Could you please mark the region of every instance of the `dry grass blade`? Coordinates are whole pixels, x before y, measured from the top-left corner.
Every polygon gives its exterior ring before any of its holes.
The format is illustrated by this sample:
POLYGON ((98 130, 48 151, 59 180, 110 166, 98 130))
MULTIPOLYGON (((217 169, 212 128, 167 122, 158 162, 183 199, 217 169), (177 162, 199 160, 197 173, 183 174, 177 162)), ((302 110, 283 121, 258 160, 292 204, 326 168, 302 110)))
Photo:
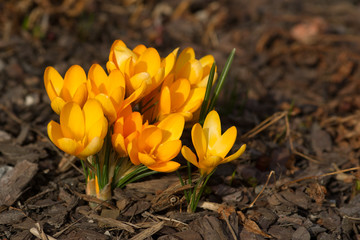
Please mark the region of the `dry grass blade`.
POLYGON ((275 172, 273 171, 272 170, 268 176, 267 180, 265 184, 259 193, 253 201, 247 208, 249 208, 253 207, 255 203, 260 196, 263 192, 268 184, 270 179, 273 174, 274 174, 274 177, 276 180, 275 176, 275 172))
POLYGON ((40 239, 45 240, 56 240, 56 239, 48 235, 47 235, 43 232, 41 227, 39 223, 37 223, 36 222, 35 227, 31 228, 30 231, 33 235, 40 239))
POLYGON ((157 223, 151 227, 141 232, 130 239, 131 240, 142 240, 152 236, 154 234, 163 228, 164 224, 164 222, 161 222, 157 223))

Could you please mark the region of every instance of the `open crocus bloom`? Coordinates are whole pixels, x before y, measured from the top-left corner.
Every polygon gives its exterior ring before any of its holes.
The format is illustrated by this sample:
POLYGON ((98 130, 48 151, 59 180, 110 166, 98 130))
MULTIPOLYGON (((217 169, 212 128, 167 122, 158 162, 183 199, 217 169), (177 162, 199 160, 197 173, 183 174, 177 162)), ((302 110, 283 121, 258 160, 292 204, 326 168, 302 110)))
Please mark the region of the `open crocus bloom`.
MULTIPOLYGON (((114 126, 112 138, 112 143, 115 150, 119 153, 120 157, 123 157, 128 156, 127 149, 129 142, 133 140, 142 129, 143 127, 143 120, 142 115, 138 112, 131 112, 129 113, 122 113, 122 116, 119 117, 114 124, 114 126)), ((147 123, 144 125, 147 126, 147 123)))
POLYGON ((108 123, 103 113, 102 107, 98 101, 93 99, 89 99, 82 108, 75 102, 66 103, 63 108, 60 114, 60 125, 52 120, 48 125, 48 134, 51 141, 59 148, 65 152, 83 159, 100 151, 102 147, 108 128, 108 123))
POLYGON ((173 113, 181 113, 184 117, 186 121, 191 120, 193 116, 193 112, 200 108, 205 94, 206 88, 191 88, 190 80, 182 78, 175 80, 172 73, 164 82, 161 89, 158 113, 158 117, 160 120, 167 116, 168 114, 173 113))
MULTIPOLYGON (((214 57, 211 55, 207 55, 203 57, 199 60, 195 59, 195 53, 193 48, 185 48, 179 55, 175 63, 174 70, 175 75, 175 79, 183 78, 188 79, 190 83, 192 88, 197 87, 201 87, 206 88, 207 83, 210 71, 211 68, 214 62, 214 57)), ((214 78, 216 80, 216 74, 214 78)), ((216 73, 216 68, 215 71, 216 73)))
POLYGON ((182 134, 185 122, 184 117, 180 114, 171 114, 161 121, 156 125, 151 125, 144 127, 140 133, 129 143, 127 148, 131 162, 136 165, 142 164, 155 171, 164 172, 171 172, 176 170, 179 168, 180 164, 171 160, 177 156, 181 149, 181 140, 179 140, 182 134))
POLYGON ((172 71, 174 65, 177 52, 177 49, 170 53, 166 58, 162 59, 156 49, 152 48, 148 48, 143 45, 138 45, 131 51, 122 40, 118 40, 113 43, 109 56, 109 60, 106 65, 109 72, 113 71, 115 69, 119 69, 124 75, 126 82, 126 91, 128 95, 132 94, 136 89, 140 88, 144 82, 146 90, 145 88, 144 96, 148 94, 160 85, 167 74, 172 71))
POLYGON ((46 90, 51 102, 51 106, 54 111, 59 115, 62 109, 66 102, 74 102, 78 104, 82 107, 86 101, 88 97, 87 86, 86 84, 87 80, 85 71, 78 65, 74 65, 69 68, 65 75, 64 80, 61 76, 53 67, 47 67, 44 73, 44 82, 46 90))
POLYGON ((185 159, 200 169, 200 175, 205 176, 209 174, 220 164, 226 163, 238 158, 246 150, 246 145, 244 144, 233 154, 227 157, 226 156, 231 149, 235 142, 237 133, 236 127, 234 126, 230 128, 221 136, 221 124, 219 116, 216 111, 211 111, 206 118, 203 127, 198 123, 193 126, 191 134, 193 144, 197 154, 197 157, 188 147, 184 146, 181 151, 185 159))

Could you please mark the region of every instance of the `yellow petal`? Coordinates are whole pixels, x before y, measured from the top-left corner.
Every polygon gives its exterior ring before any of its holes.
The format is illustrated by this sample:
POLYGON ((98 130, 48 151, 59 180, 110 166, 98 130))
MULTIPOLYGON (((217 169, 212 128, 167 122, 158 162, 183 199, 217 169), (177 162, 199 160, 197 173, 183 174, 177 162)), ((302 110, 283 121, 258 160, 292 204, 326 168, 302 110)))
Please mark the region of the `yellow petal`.
POLYGON ((71 155, 75 155, 76 157, 76 152, 79 147, 81 147, 75 140, 68 138, 60 138, 62 139, 58 139, 58 147, 63 151, 71 155))
POLYGON ((180 54, 175 64, 175 72, 178 73, 183 67, 185 63, 193 59, 195 59, 195 53, 193 49, 188 47, 189 48, 185 48, 180 54))
MULTIPOLYGON (((98 137, 102 139, 104 138, 107 132, 107 122, 106 118, 102 117, 100 118, 99 118, 97 122, 93 122, 95 123, 89 129, 88 128, 86 133, 87 135, 87 141, 92 141, 93 138, 98 137)), ((87 143, 86 141, 85 143, 87 143)))
POLYGON ((196 123, 193 127, 191 132, 192 140, 193 144, 197 154, 199 161, 201 161, 204 157, 206 153, 207 149, 207 141, 204 134, 203 130, 200 124, 198 123, 196 123))
POLYGON ((131 58, 137 58, 136 54, 134 54, 130 49, 126 48, 128 47, 120 46, 119 45, 114 47, 114 52, 113 50, 114 55, 115 63, 120 71, 124 73, 125 71, 125 66, 127 61, 131 58))
POLYGON ((172 161, 168 161, 170 162, 166 162, 154 164, 150 166, 148 166, 149 169, 160 172, 172 172, 177 170, 180 166, 180 164, 176 162, 172 161))
POLYGON ((118 69, 115 63, 116 62, 109 61, 106 63, 106 67, 109 73, 110 72, 111 73, 113 71, 118 69))
POLYGON ((60 125, 54 121, 50 121, 47 127, 47 129, 48 135, 51 141, 58 147, 59 147, 58 142, 58 140, 64 137, 62 132, 61 129, 60 125))
POLYGON ((86 82, 87 77, 85 72, 81 66, 77 65, 73 65, 73 66, 69 68, 65 75, 64 80, 64 85, 61 94, 66 101, 71 101, 73 97, 79 86, 86 82))
POLYGON ((101 105, 104 113, 108 120, 110 125, 117 119, 117 112, 111 100, 108 95, 103 94, 100 94, 95 97, 95 98, 101 105))
POLYGON ((123 131, 124 138, 125 137, 136 131, 140 131, 142 127, 142 117, 140 113, 138 112, 134 112, 125 118, 124 122, 124 126, 126 126, 123 131))
POLYGON ((144 53, 146 49, 147 49, 145 45, 141 44, 139 45, 137 45, 133 50, 133 52, 139 56, 144 53))
POLYGON ((160 67, 160 57, 156 49, 152 48, 148 48, 141 54, 135 66, 134 72, 135 74, 143 72, 148 72, 152 78, 156 73, 157 73, 160 67))
POLYGON ((199 167, 199 165, 197 161, 196 155, 186 146, 183 146, 181 150, 181 152, 184 158, 192 164, 197 167, 199 167))
POLYGON ((185 78, 189 80, 191 84, 192 85, 196 84, 202 80, 203 69, 202 68, 201 64, 198 60, 194 59, 192 59, 184 64, 183 68, 182 68, 175 74, 176 79, 181 78, 185 78))
POLYGON ((179 108, 184 104, 188 97, 190 92, 190 83, 187 79, 181 78, 183 79, 178 79, 175 81, 173 83, 170 88, 171 96, 172 100, 171 105, 172 110, 175 110, 179 108))
POLYGON ((176 157, 179 153, 181 149, 181 140, 176 140, 172 141, 169 141, 162 144, 158 147, 156 154, 157 162, 164 162, 169 161, 176 157))
POLYGON ((129 142, 128 146, 127 147, 127 151, 129 155, 131 162, 135 165, 139 165, 140 163, 138 155, 139 151, 138 150, 137 143, 137 139, 132 140, 134 141, 129 142))
POLYGON ((178 52, 179 48, 177 48, 172 52, 167 56, 167 57, 163 59, 160 66, 165 68, 164 76, 166 77, 173 69, 175 64, 177 52, 178 52))
POLYGON ((103 68, 98 64, 93 64, 89 70, 88 75, 90 82, 91 82, 92 90, 94 93, 96 95, 100 93, 107 93, 106 88, 106 84, 108 76, 107 75, 103 68))
POLYGON ((140 136, 138 140, 138 145, 139 151, 145 151, 149 152, 151 151, 161 143, 162 139, 162 130, 154 126, 148 126, 150 127, 146 128, 142 131, 140 136))
POLYGON ((57 96, 59 96, 63 87, 64 82, 63 79, 59 73, 52 67, 48 67, 45 69, 44 76, 44 84, 48 95, 51 101, 57 96))
POLYGON ((171 100, 170 89, 166 86, 161 89, 159 105, 158 115, 166 115, 170 113, 171 111, 171 100))
POLYGON ((151 78, 149 74, 150 73, 145 72, 141 72, 133 76, 127 81, 127 85, 126 86, 131 93, 137 89, 140 88, 143 83, 146 83, 146 85, 150 85, 151 83, 151 78))
POLYGON ((83 150, 76 155, 80 158, 85 158, 89 156, 93 155, 100 151, 103 145, 104 140, 99 137, 94 137, 89 144, 87 144, 83 150))
POLYGON ((215 155, 225 158, 225 157, 231 149, 235 142, 237 134, 237 131, 235 126, 234 126, 230 128, 221 136, 221 137, 217 139, 214 145, 212 147, 209 143, 209 147, 208 151, 209 151, 211 155, 215 155))
POLYGON ((112 95, 112 93, 115 89, 119 89, 120 88, 124 90, 125 90, 125 79, 123 74, 118 70, 115 70, 110 73, 108 79, 109 77, 109 85, 107 90, 108 92, 108 94, 112 95))
MULTIPOLYGON (((217 112, 213 110, 206 116, 203 127, 206 139, 207 139, 209 146, 213 146, 217 140, 221 137, 221 125, 220 118, 217 112)), ((235 136, 236 138, 236 134, 235 132, 235 136)), ((230 150, 232 146, 233 145, 231 145, 230 150)))
POLYGON ((178 111, 184 112, 188 112, 192 113, 198 110, 200 107, 203 101, 206 89, 204 88, 193 88, 195 89, 191 89, 189 95, 187 99, 183 105, 178 111))
POLYGON ((142 82, 142 83, 139 88, 132 92, 130 96, 129 96, 124 100, 122 108, 124 108, 124 109, 130 105, 130 104, 138 99, 143 96, 144 91, 145 93, 146 87, 146 82, 142 82))
POLYGON ((74 139, 80 141, 83 139, 85 131, 85 127, 84 116, 82 111, 79 105, 73 102, 70 102, 65 104, 61 111, 60 116, 60 124, 64 137, 74 139))
POLYGON ((224 163, 232 161, 238 158, 243 154, 246 149, 246 144, 243 144, 238 150, 237 152, 231 155, 224 159, 222 163, 224 163))
POLYGON ((157 127, 163 130, 163 142, 168 141, 177 140, 181 137, 185 123, 184 117, 180 114, 171 114, 158 123, 157 127))
POLYGON ((155 159, 152 158, 152 157, 145 153, 140 152, 138 153, 139 161, 146 166, 149 166, 155 163, 156 163, 155 159))
POLYGON ((203 173, 209 174, 220 164, 223 159, 219 156, 208 156, 207 158, 203 159, 204 160, 200 162, 200 168, 204 170, 200 172, 202 173, 200 174, 205 174, 203 173))
POLYGON ((88 97, 88 94, 87 87, 86 83, 84 83, 80 85, 75 92, 72 98, 72 102, 73 101, 79 104, 81 108, 84 105, 88 97))
POLYGON ((83 108, 84 115, 85 127, 86 131, 89 131, 92 127, 97 126, 94 124, 98 123, 99 119, 103 118, 104 117, 103 112, 101 105, 97 100, 93 99, 88 99, 83 108))
POLYGON ((62 109, 65 104, 65 102, 62 98, 58 97, 55 97, 52 101, 51 103, 51 107, 54 111, 55 112, 56 112, 59 116, 62 109))
POLYGON ((120 157, 126 156, 127 154, 125 143, 125 141, 124 137, 120 134, 113 134, 112 137, 112 144, 115 150, 119 153, 120 157))

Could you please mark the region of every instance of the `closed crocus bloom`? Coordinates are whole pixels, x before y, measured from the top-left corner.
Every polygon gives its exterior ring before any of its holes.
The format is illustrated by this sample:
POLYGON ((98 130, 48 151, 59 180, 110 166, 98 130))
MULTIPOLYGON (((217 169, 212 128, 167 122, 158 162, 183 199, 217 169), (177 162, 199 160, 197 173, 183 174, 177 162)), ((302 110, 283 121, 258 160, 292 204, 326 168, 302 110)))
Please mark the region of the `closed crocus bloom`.
POLYGON ((182 134, 185 122, 183 116, 179 114, 173 114, 166 117, 156 125, 150 125, 145 127, 128 145, 128 151, 130 159, 134 165, 143 164, 152 170, 162 172, 171 172, 176 170, 179 168, 180 164, 171 160, 177 156, 181 148, 181 140, 179 140, 182 134))
MULTIPOLYGON (((213 56, 209 55, 205 56, 198 61, 195 57, 195 53, 193 48, 185 48, 179 55, 176 61, 174 69, 175 79, 184 78, 188 79, 192 87, 192 88, 197 87, 201 87, 206 88, 208 77, 212 66, 214 62, 213 56)), ((216 68, 215 71, 216 73, 216 68)), ((216 80, 216 75, 215 78, 216 80)))
POLYGON ((115 150, 119 153, 120 157, 123 157, 128 156, 127 149, 129 142, 133 140, 142 129, 143 127, 143 120, 142 115, 138 112, 131 112, 128 114, 124 114, 118 118, 114 124, 114 126, 112 138, 112 143, 115 150))
POLYGON ((245 151, 246 145, 244 144, 233 154, 227 157, 226 156, 231 149, 235 142, 237 134, 236 126, 229 128, 225 133, 221 135, 221 124, 219 116, 216 111, 211 111, 206 118, 203 127, 197 122, 193 127, 191 133, 193 144, 197 154, 197 157, 188 147, 184 146, 181 151, 185 159, 194 165, 199 168, 200 174, 204 176, 208 175, 220 164, 226 163, 236 159, 245 151))
POLYGON ((184 78, 181 78, 174 80, 174 75, 172 74, 165 80, 162 86, 160 93, 160 98, 158 110, 158 116, 160 120, 172 113, 179 113, 183 115, 186 121, 191 120, 195 111, 200 108, 205 94, 206 88, 191 88, 191 84, 189 80, 184 78))
POLYGON ((85 71, 78 65, 74 65, 70 67, 66 73, 64 78, 52 67, 47 67, 44 73, 44 82, 46 90, 51 102, 51 106, 54 111, 59 115, 62 109, 66 102, 74 102, 78 104, 82 107, 85 103, 88 97, 87 86, 87 80, 85 71))
POLYGON ((51 141, 59 148, 65 152, 83 159, 100 151, 102 147, 108 128, 108 123, 103 113, 102 107, 98 101, 94 99, 90 99, 85 103, 82 109, 78 103, 70 102, 65 104, 60 114, 60 124, 52 121, 48 124, 48 134, 51 141))

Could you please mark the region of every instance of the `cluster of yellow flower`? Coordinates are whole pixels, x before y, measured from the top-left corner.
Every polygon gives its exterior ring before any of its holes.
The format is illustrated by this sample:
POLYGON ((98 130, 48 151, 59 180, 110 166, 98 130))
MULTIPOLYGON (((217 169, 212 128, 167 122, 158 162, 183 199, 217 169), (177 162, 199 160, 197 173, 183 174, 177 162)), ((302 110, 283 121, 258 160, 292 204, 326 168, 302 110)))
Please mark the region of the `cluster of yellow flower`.
POLYGON ((140 44, 131 50, 121 40, 117 40, 112 45, 106 66, 108 74, 99 64, 92 65, 87 75, 81 66, 75 65, 70 67, 63 78, 53 67, 47 67, 44 74, 45 87, 51 102, 51 107, 60 117, 60 124, 52 120, 48 125, 48 135, 52 142, 59 148, 67 153, 78 157, 90 167, 86 175, 89 183, 93 179, 97 179, 100 183, 95 183, 97 193, 107 185, 124 177, 115 175, 120 172, 124 175, 129 170, 134 170, 133 166, 145 166, 151 170, 161 172, 171 172, 177 170, 181 164, 173 160, 181 150, 184 157, 190 162, 199 168, 201 173, 207 175, 220 163, 227 162, 240 156, 245 149, 245 145, 238 150, 233 156, 225 158, 235 142, 237 129, 233 127, 221 135, 220 116, 214 111, 207 116, 203 128, 197 123, 192 130, 192 138, 198 158, 188 147, 183 147, 180 139, 186 122, 197 122, 204 98, 211 68, 214 63, 214 57, 209 55, 197 60, 193 48, 186 48, 177 57, 178 49, 176 49, 165 58, 161 58, 157 50, 140 44), (125 158, 131 160, 131 166, 127 165, 127 170, 118 170, 125 158), (104 173, 105 169, 113 172, 104 174, 107 179, 101 185, 99 173, 104 173))

